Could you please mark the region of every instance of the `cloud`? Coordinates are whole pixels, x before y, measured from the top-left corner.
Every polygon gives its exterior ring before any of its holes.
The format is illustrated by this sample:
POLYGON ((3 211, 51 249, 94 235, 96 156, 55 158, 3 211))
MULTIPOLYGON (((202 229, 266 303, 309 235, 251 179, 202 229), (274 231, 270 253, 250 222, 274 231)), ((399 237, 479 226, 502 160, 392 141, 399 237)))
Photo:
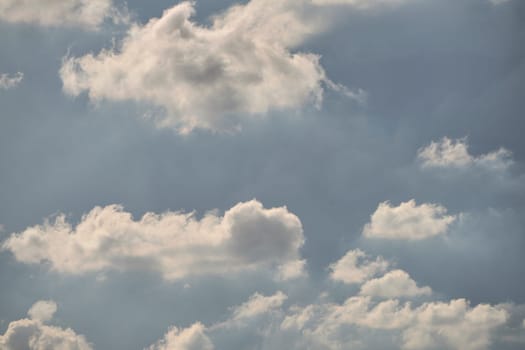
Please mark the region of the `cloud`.
POLYGON ((371 298, 366 296, 358 296, 348 297, 342 304, 321 301, 303 306, 293 305, 285 309, 282 302, 287 297, 279 292, 269 297, 256 294, 246 302, 234 308, 230 317, 226 321, 206 327, 199 324, 200 337, 204 337, 218 348, 241 348, 247 344, 254 348, 269 349, 298 349, 305 348, 328 349, 365 349, 374 348, 405 349, 458 349, 478 350, 487 349, 492 343, 497 329, 509 320, 509 313, 504 306, 481 304, 471 307, 466 299, 456 299, 445 302, 429 302, 413 307, 410 302, 402 303, 395 299, 373 302, 371 298), (238 322, 240 309, 246 322, 238 322), (263 314, 270 317, 259 317, 263 314))
MULTIPOLYGON (((3 243, 2 248, 11 251, 19 262, 35 264, 47 261, 53 270, 68 274, 80 274, 110 270, 147 270, 159 272, 166 280, 177 280, 190 276, 228 274, 259 269, 269 269, 282 278, 282 271, 289 264, 296 269, 304 264, 299 258, 299 250, 304 242, 302 226, 298 217, 288 211, 286 207, 266 209, 257 200, 240 203, 228 210, 222 217, 211 211, 198 220, 193 213, 167 212, 162 214, 146 213, 140 220, 134 220, 131 214, 116 205, 95 208, 85 215, 75 227, 68 223, 64 215, 59 215, 54 221, 28 228, 22 232, 13 234, 3 243)), ((298 273, 289 273, 286 277, 297 277, 298 273)))
POLYGON ((164 338, 157 343, 147 348, 147 350, 213 350, 214 348, 212 343, 205 333, 205 327, 200 323, 196 323, 188 328, 182 330, 175 327, 171 328, 165 335, 164 338))
POLYGON ((6 73, 0 74, 0 89, 5 89, 5 90, 13 88, 17 86, 22 82, 24 75, 22 72, 17 72, 16 74, 10 75, 6 73))
POLYGON ((6 332, 0 336, 0 348, 3 350, 47 350, 51 349, 72 350, 92 350, 91 346, 86 340, 84 336, 76 334, 72 329, 65 329, 44 324, 51 319, 56 310, 56 304, 52 301, 37 301, 28 312, 30 319, 23 319, 11 322, 8 326, 6 332))
POLYGON ((360 291, 360 294, 370 296, 385 298, 411 297, 429 295, 433 292, 430 287, 418 287, 415 281, 405 271, 397 269, 389 272, 379 278, 372 279, 363 284, 360 291))
POLYGON ((418 206, 413 198, 407 202, 403 202, 397 207, 393 206, 388 202, 382 202, 371 216, 370 222, 364 226, 362 233, 365 237, 371 238, 410 240, 419 240, 445 234, 451 224, 456 220, 456 216, 452 215, 446 215, 447 209, 439 204, 425 203, 418 206))
POLYGON ((12 23, 20 23, 35 24, 48 27, 78 27, 89 30, 94 30, 98 28, 106 18, 110 18, 116 21, 120 21, 124 19, 123 12, 118 11, 113 5, 111 0, 65 0, 61 1, 53 0, 0 0, 0 20, 12 23))
POLYGON ((360 284, 374 276, 387 270, 389 263, 381 257, 377 257, 374 261, 369 256, 359 249, 348 251, 340 260, 330 265, 330 278, 335 281, 339 281, 348 284, 360 284))
POLYGON ((463 138, 454 140, 444 136, 440 141, 436 142, 432 141, 428 146, 419 149, 417 156, 423 168, 460 168, 477 167, 492 170, 503 170, 509 167, 513 162, 510 158, 512 153, 503 147, 495 151, 477 156, 474 156, 469 153, 467 139, 463 138))
POLYGON ((281 308, 283 304, 287 297, 283 292, 279 291, 271 296, 266 296, 256 293, 250 297, 248 301, 239 306, 234 309, 233 314, 233 320, 241 320, 245 318, 251 318, 261 314, 269 312, 272 310, 281 308))
POLYGON ((318 55, 300 52, 295 49, 310 36, 323 30, 328 21, 320 15, 312 15, 312 4, 305 0, 289 1, 252 0, 243 5, 236 5, 213 17, 211 26, 202 26, 191 19, 195 12, 194 3, 186 1, 164 11, 160 18, 154 18, 144 25, 133 24, 118 47, 79 57, 65 57, 60 72, 65 93, 75 96, 87 91, 91 100, 132 101, 149 104, 165 109, 155 119, 158 126, 175 128, 183 134, 197 128, 225 131, 238 130, 243 118, 258 118, 273 110, 285 110, 296 109, 308 104, 320 106, 323 98, 323 86, 327 86, 361 102, 367 95, 361 90, 354 92, 329 80, 320 64, 318 55))
POLYGON ((42 300, 37 302, 29 309, 28 314, 31 319, 36 320, 43 322, 48 321, 52 319, 57 310, 57 305, 54 301, 48 300, 42 300))

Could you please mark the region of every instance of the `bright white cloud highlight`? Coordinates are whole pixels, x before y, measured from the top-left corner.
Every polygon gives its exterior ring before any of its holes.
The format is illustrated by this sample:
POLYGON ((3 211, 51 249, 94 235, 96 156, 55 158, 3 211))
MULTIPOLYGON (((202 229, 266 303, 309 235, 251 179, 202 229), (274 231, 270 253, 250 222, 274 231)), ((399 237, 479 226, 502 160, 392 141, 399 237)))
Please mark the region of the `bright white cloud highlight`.
POLYGON ((363 91, 353 92, 328 80, 320 64, 318 55, 294 51, 310 34, 319 32, 326 25, 325 20, 311 14, 307 15, 305 9, 313 6, 307 0, 285 1, 252 0, 246 4, 233 6, 223 13, 215 16, 210 26, 202 26, 191 19, 195 11, 193 2, 182 2, 164 11, 160 18, 154 18, 144 25, 134 24, 118 47, 79 57, 65 57, 60 72, 65 93, 75 96, 87 91, 91 100, 133 101, 142 102, 163 108, 166 112, 158 115, 156 121, 158 126, 176 128, 183 134, 195 128, 202 128, 220 131, 231 131, 239 128, 241 119, 259 117, 272 110, 296 109, 308 104, 320 105, 323 95, 323 85, 328 86, 362 102, 365 95, 363 91))
POLYGON ((386 271, 389 265, 390 264, 381 257, 378 257, 374 260, 362 251, 358 249, 349 251, 339 260, 330 266, 331 273, 330 274, 330 278, 335 281, 339 281, 348 284, 360 284, 378 274, 386 271))
POLYGON ((504 148, 485 154, 474 156, 469 153, 467 139, 465 138, 453 140, 447 137, 443 137, 440 141, 436 142, 432 141, 429 145, 418 150, 417 156, 420 161, 423 168, 459 168, 476 167, 494 170, 503 170, 509 167, 512 163, 511 152, 504 148))
POLYGON ((384 298, 415 297, 419 296, 430 295, 432 292, 431 288, 427 287, 418 287, 415 281, 411 278, 407 272, 398 269, 389 272, 379 278, 372 279, 363 284, 360 291, 360 294, 370 296, 384 298))
POLYGON ((84 29, 93 30, 98 28, 106 18, 112 18, 115 20, 120 20, 124 17, 114 7, 111 0, 0 0, 0 20, 12 23, 23 23, 54 27, 64 26, 71 27, 80 27, 84 29))
POLYGON ((91 346, 86 340, 84 336, 76 334, 73 330, 61 328, 44 324, 45 322, 50 321, 56 310, 56 304, 52 301, 39 301, 32 306, 28 313, 31 318, 14 321, 9 324, 5 333, 0 336, 0 349, 5 350, 49 350, 53 349, 62 350, 92 350, 91 346))
POLYGON ((22 72, 18 72, 15 74, 11 75, 6 73, 0 74, 0 89, 4 89, 5 90, 13 88, 17 86, 22 82, 24 75, 22 72))
POLYGON ((452 215, 446 215, 447 209, 441 205, 429 203, 424 203, 418 206, 413 199, 407 202, 403 202, 398 206, 393 206, 388 202, 382 202, 371 216, 370 222, 364 226, 362 233, 366 238, 372 238, 410 240, 419 240, 444 234, 446 233, 450 225, 456 220, 456 216, 452 215))
MULTIPOLYGON (((166 280, 177 280, 189 276, 233 273, 258 269, 268 269, 274 271, 277 277, 282 277, 282 269, 287 265, 302 266, 303 262, 299 258, 299 250, 303 244, 304 238, 300 219, 284 207, 265 209, 260 202, 254 200, 235 205, 221 217, 211 211, 198 220, 193 213, 167 212, 161 214, 147 213, 137 221, 120 206, 114 205, 94 208, 74 227, 60 214, 54 221, 28 228, 22 232, 13 234, 3 243, 2 248, 11 251, 19 262, 29 263, 48 262, 53 270, 69 274, 79 274, 109 270, 147 270, 158 271, 166 280)), ((297 277, 291 274, 284 277, 297 277)))

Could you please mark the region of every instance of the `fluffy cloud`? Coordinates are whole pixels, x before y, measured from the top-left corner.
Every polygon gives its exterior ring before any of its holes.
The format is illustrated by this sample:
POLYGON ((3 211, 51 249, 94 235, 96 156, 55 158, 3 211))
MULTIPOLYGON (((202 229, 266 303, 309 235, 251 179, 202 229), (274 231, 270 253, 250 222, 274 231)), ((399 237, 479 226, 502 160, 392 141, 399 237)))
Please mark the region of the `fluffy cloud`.
POLYGON ((158 126, 175 128, 182 133, 188 132, 195 128, 203 128, 222 131, 239 129, 241 118, 259 117, 271 110, 295 109, 309 103, 319 106, 323 96, 323 86, 327 86, 360 101, 366 95, 360 90, 353 92, 328 80, 320 64, 318 55, 294 51, 308 36, 321 30, 327 25, 325 20, 311 14, 317 11, 306 11, 305 8, 315 9, 309 1, 303 0, 290 1, 251 0, 247 4, 233 6, 223 13, 215 16, 210 26, 202 26, 191 19, 195 11, 193 2, 182 2, 165 11, 160 18, 154 18, 144 25, 134 24, 117 48, 79 57, 66 57, 60 70, 64 91, 74 97, 86 91, 91 100, 136 101, 160 107, 165 111, 154 118, 158 126))
POLYGON ((78 335, 72 329, 64 329, 44 324, 44 322, 49 321, 56 310, 56 304, 51 301, 38 301, 29 311, 30 319, 23 319, 11 322, 8 326, 4 335, 0 335, 0 348, 3 350, 49 350, 53 349, 66 350, 92 350, 91 346, 82 335, 78 335))
POLYGON ((495 170, 503 170, 509 167, 512 163, 511 156, 511 152, 503 148, 497 150, 489 153, 476 156, 470 154, 468 149, 467 138, 453 140, 447 137, 443 137, 440 141, 436 142, 432 141, 429 145, 418 150, 417 156, 423 168, 465 168, 474 166, 476 167, 495 170))
POLYGON ((0 89, 5 89, 5 90, 13 88, 20 84, 23 79, 24 75, 22 72, 17 72, 16 74, 12 75, 10 75, 6 73, 0 74, 0 89))
POLYGON ((456 216, 446 214, 448 210, 444 207, 436 204, 426 203, 419 205, 413 199, 407 202, 403 202, 397 207, 393 206, 388 202, 382 202, 371 216, 371 221, 364 226, 362 233, 365 237, 371 238, 394 239, 419 240, 447 233, 449 225, 455 221, 456 216))
POLYGON ((266 296, 256 293, 250 297, 248 301, 239 306, 234 309, 233 316, 233 320, 240 320, 246 318, 251 318, 261 314, 266 313, 272 310, 281 308, 282 305, 287 298, 287 296, 283 292, 279 291, 277 293, 271 296, 266 296))
POLYGON ((29 309, 28 314, 32 320, 38 320, 44 322, 51 320, 57 310, 57 305, 54 301, 48 300, 42 300, 37 302, 29 309))
POLYGON ((374 261, 369 256, 359 249, 349 251, 339 260, 330 266, 331 273, 330 274, 330 278, 335 281, 340 281, 347 284, 359 284, 387 270, 389 263, 381 257, 377 257, 374 261))
POLYGON ((360 295, 365 295, 386 298, 411 297, 426 295, 430 295, 433 291, 428 287, 418 287, 415 281, 405 271, 397 269, 389 272, 379 278, 372 279, 363 284, 360 291, 360 295))
MULTIPOLYGON (((249 301, 233 309, 231 317, 223 322, 206 327, 198 323, 199 338, 204 338, 218 348, 242 348, 242 344, 250 344, 253 348, 270 349, 300 349, 305 348, 328 349, 369 349, 379 345, 383 348, 396 349, 458 349, 479 350, 486 349, 491 345, 494 332, 508 320, 509 314, 503 306, 483 304, 471 307, 465 299, 457 299, 446 302, 430 302, 414 307, 409 303, 400 303, 396 298, 374 303, 370 297, 362 296, 350 297, 340 304, 327 302, 321 302, 304 306, 293 305, 287 309, 282 306, 285 295, 277 293, 267 297, 257 294, 251 297, 249 301), (243 312, 244 322, 238 322, 239 310, 255 309, 257 312, 243 312), (263 305, 270 306, 265 313, 263 305), (259 317, 265 315, 271 317, 259 317)), ((175 336, 180 333, 176 329, 175 336)))
POLYGON ((12 23, 20 23, 37 24, 43 26, 58 26, 79 27, 91 30, 95 29, 101 25, 105 18, 122 19, 122 15, 118 12, 112 4, 112 0, 0 0, 0 20, 6 21, 12 23))
POLYGON ((214 346, 210 340, 206 335, 204 326, 200 323, 195 323, 190 327, 182 330, 175 327, 171 328, 165 335, 164 338, 157 343, 149 347, 147 350, 213 350, 214 346))
POLYGON ((151 270, 159 272, 166 280, 175 280, 190 276, 231 273, 261 268, 274 270, 280 277, 287 265, 295 266, 295 273, 284 277, 296 277, 301 271, 296 270, 305 264, 299 259, 299 251, 304 241, 301 221, 284 207, 267 209, 257 200, 236 204, 221 217, 211 211, 198 220, 193 213, 167 212, 161 214, 147 213, 139 220, 134 220, 131 214, 116 205, 95 208, 83 217, 75 227, 68 223, 64 215, 59 215, 54 221, 28 228, 22 232, 13 234, 2 244, 3 249, 11 251, 19 262, 36 264, 44 261, 48 262, 53 270, 69 274, 78 274, 111 270, 151 270))

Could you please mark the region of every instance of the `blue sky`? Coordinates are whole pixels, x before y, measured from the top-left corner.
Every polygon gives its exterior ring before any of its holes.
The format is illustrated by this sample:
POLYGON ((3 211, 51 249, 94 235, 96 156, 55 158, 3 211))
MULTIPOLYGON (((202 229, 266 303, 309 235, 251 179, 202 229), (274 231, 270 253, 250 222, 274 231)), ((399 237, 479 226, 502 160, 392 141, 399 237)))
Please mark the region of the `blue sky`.
POLYGON ((525 345, 525 166, 525 144, 522 138, 525 78, 525 3, 519 0, 303 0, 197 1, 193 2, 96 0, 0 0, 0 349, 39 349, 522 349, 525 345))

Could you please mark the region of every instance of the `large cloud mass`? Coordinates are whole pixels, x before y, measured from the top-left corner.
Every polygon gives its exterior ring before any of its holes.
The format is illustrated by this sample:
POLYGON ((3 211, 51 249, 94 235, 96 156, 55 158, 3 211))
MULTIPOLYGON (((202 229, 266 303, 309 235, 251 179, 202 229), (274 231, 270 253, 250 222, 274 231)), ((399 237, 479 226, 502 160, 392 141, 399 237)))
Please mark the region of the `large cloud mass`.
POLYGON ((259 268, 272 269, 280 278, 292 278, 301 274, 303 264, 299 257, 299 250, 304 240, 301 221, 284 207, 266 209, 257 200, 236 204, 221 217, 210 211, 199 220, 193 213, 168 212, 161 214, 147 213, 138 221, 120 207, 115 205, 94 208, 74 227, 68 223, 63 215, 59 215, 55 221, 28 228, 24 231, 13 235, 3 243, 3 249, 10 250, 19 262, 32 263, 48 262, 54 270, 69 274, 78 274, 111 270, 157 270, 165 279, 175 280, 191 276, 240 272, 259 268), (291 270, 283 277, 282 269, 291 270))
POLYGON ((328 80, 317 55, 292 51, 310 34, 318 32, 325 21, 305 12, 304 8, 311 5, 307 0, 283 1, 253 0, 244 5, 233 6, 222 14, 214 17, 211 26, 207 27, 198 24, 191 19, 195 11, 193 2, 183 2, 165 11, 160 18, 154 18, 144 25, 136 24, 131 27, 119 47, 80 57, 66 57, 60 71, 65 92, 74 96, 86 91, 92 100, 130 100, 148 103, 166 109, 157 118, 157 125, 173 127, 184 133, 198 127, 216 130, 232 130, 239 127, 239 118, 261 115, 271 110, 295 109, 309 103, 320 105, 323 94, 323 84, 352 97, 362 98, 361 94, 356 95, 347 89, 328 80))

